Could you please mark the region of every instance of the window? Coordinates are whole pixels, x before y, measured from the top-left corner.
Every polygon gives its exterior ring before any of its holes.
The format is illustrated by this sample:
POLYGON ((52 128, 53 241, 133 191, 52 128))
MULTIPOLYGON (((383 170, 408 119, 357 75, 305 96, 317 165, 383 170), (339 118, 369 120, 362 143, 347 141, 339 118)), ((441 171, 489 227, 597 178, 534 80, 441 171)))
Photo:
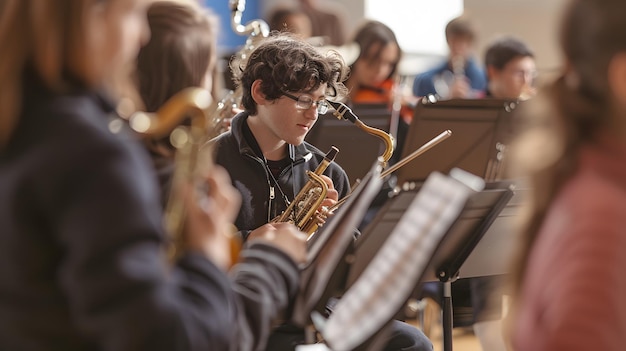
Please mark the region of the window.
POLYGON ((383 22, 393 30, 397 37, 403 51, 410 54, 439 55, 446 55, 448 51, 445 36, 445 26, 452 19, 463 13, 463 0, 365 0, 365 17, 383 22))

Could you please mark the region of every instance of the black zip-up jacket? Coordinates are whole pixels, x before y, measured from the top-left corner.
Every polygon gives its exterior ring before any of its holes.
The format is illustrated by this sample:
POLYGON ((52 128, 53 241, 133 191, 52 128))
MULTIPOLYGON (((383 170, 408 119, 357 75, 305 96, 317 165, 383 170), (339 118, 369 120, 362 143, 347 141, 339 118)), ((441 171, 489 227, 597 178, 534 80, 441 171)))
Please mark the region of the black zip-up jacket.
MULTIPOLYGON (((211 143, 215 149, 216 163, 226 168, 234 185, 242 195, 242 205, 235 224, 245 237, 249 232, 267 223, 276 214, 282 213, 286 208, 280 192, 281 189, 291 202, 295 195, 309 180, 305 170, 314 171, 324 158, 325 154, 314 146, 305 142, 297 146, 289 145, 289 156, 291 160, 291 166, 286 167, 276 179, 279 184, 279 190, 270 175, 263 157, 255 153, 253 146, 249 144, 244 135, 244 125, 249 117, 248 112, 242 112, 233 118, 230 131, 215 138, 211 143)), ((339 194, 340 199, 347 195, 350 189, 349 180, 344 170, 333 161, 323 174, 329 176, 339 194)))

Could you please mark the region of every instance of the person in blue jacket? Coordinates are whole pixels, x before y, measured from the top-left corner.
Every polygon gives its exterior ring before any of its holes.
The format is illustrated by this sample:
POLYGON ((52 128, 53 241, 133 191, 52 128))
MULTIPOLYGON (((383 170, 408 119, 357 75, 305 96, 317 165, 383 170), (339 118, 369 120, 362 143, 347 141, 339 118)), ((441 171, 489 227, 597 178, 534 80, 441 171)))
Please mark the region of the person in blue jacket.
POLYGON ((482 96, 486 88, 486 77, 484 71, 472 55, 476 33, 471 21, 466 16, 460 16, 450 21, 445 28, 446 39, 449 49, 449 54, 447 59, 437 66, 416 76, 413 83, 413 93, 417 98, 433 94, 442 99, 459 98, 477 98, 482 96))

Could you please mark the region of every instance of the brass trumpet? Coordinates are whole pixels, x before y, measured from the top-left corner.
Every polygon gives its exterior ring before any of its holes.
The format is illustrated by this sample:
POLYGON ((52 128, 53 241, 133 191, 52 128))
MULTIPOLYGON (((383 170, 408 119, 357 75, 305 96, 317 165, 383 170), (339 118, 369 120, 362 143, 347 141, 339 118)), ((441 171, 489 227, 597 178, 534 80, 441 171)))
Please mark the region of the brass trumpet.
POLYGON ((310 235, 316 231, 321 222, 317 212, 326 196, 328 190, 328 186, 320 176, 335 158, 339 150, 333 145, 330 151, 326 154, 323 160, 314 172, 307 171, 309 180, 290 203, 287 209, 279 216, 271 222, 289 222, 294 224, 302 231, 310 235))

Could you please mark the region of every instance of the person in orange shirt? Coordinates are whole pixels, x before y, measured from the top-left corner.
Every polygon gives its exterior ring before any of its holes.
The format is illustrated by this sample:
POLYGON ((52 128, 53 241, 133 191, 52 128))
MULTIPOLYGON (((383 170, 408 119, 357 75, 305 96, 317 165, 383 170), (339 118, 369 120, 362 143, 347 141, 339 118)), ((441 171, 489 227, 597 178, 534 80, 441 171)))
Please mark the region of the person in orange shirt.
POLYGON ((354 43, 358 44, 360 52, 355 62, 350 65, 351 72, 346 84, 350 92, 349 99, 352 104, 365 104, 370 103, 375 104, 384 103, 389 105, 390 117, 394 102, 400 101, 400 106, 397 132, 392 131, 397 140, 396 149, 390 163, 397 162, 401 153, 404 140, 413 115, 412 107, 409 101, 404 99, 396 84, 399 80, 398 67, 402 54, 401 48, 393 31, 386 25, 378 21, 368 21, 358 29, 353 39, 354 43))
MULTIPOLYGON (((398 75, 397 69, 401 58, 402 52, 394 32, 384 23, 377 21, 368 21, 358 29, 352 41, 359 46, 360 52, 355 62, 350 65, 351 73, 345 85, 350 89, 350 100, 354 103, 391 103, 394 97, 394 82, 398 75)), ((410 114, 406 118, 406 123, 410 122, 410 114)))

